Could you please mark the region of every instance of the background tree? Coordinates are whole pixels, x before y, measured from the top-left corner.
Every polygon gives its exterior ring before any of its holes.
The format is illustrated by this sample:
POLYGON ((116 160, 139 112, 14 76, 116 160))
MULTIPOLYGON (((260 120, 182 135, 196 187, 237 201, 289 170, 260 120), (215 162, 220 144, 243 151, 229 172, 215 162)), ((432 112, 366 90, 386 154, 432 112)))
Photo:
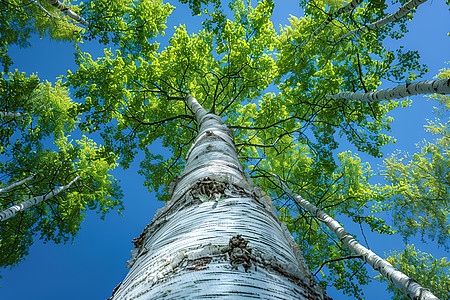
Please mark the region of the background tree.
POLYGON ((114 154, 100 155, 102 148, 97 146, 93 141, 84 136, 77 141, 69 140, 69 134, 75 130, 79 117, 73 113, 76 104, 70 100, 68 90, 58 82, 52 87, 50 83, 40 83, 36 75, 26 77, 24 73, 15 72, 7 75, 2 74, 0 81, 0 111, 12 112, 19 116, 12 117, 6 116, 1 117, 0 148, 0 188, 11 187, 0 192, 0 212, 36 197, 41 201, 27 209, 18 211, 16 215, 2 215, 0 226, 0 249, 1 255, 0 264, 2 268, 14 266, 26 256, 33 241, 33 236, 38 235, 42 240, 58 243, 70 241, 76 235, 86 214, 86 209, 95 210, 104 216, 108 211, 115 208, 122 209, 121 192, 116 180, 108 173, 116 166, 114 154), (54 196, 55 188, 66 186, 63 191, 54 196), (21 184, 13 185, 21 181, 21 184))

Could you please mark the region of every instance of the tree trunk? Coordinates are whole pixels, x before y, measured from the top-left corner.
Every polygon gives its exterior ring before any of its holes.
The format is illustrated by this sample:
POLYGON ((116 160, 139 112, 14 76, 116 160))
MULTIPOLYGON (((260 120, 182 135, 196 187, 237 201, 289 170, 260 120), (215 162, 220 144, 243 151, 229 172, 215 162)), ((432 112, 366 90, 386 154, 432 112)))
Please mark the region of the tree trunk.
POLYGON ((28 200, 22 202, 18 204, 12 206, 0 212, 0 221, 4 221, 12 217, 17 214, 17 213, 26 209, 32 206, 49 199, 57 195, 61 192, 70 188, 71 185, 81 177, 78 176, 74 179, 68 184, 55 189, 48 193, 44 195, 34 197, 28 200))
POLYGON ((346 247, 350 251, 369 264, 397 287, 411 299, 418 300, 440 300, 432 292, 422 286, 413 279, 396 269, 387 261, 383 259, 356 241, 356 239, 350 234, 335 220, 320 209, 303 198, 299 195, 295 193, 288 187, 284 183, 278 176, 274 175, 279 181, 282 187, 283 191, 292 197, 297 205, 298 206, 304 209, 324 223, 330 230, 334 232, 339 239, 346 247))
POLYGON ((450 94, 450 79, 438 79, 434 80, 428 80, 402 85, 398 86, 394 88, 383 89, 378 91, 365 93, 341 92, 337 94, 333 95, 326 95, 333 99, 344 99, 360 101, 367 102, 376 102, 385 100, 398 99, 416 95, 421 94, 430 94, 434 93, 441 94, 450 94))
POLYGON ((164 207, 157 211, 151 223, 144 230, 140 237, 133 240, 136 247, 132 252, 132 259, 127 263, 131 269, 121 285, 115 289, 112 299, 238 299, 247 298, 270 299, 324 299, 324 294, 310 273, 300 253, 298 246, 294 241, 285 224, 280 224, 271 198, 254 185, 244 172, 238 160, 234 145, 233 136, 218 116, 205 111, 195 99, 188 95, 186 99, 188 106, 196 117, 199 133, 189 151, 185 169, 171 187, 171 199, 164 207))

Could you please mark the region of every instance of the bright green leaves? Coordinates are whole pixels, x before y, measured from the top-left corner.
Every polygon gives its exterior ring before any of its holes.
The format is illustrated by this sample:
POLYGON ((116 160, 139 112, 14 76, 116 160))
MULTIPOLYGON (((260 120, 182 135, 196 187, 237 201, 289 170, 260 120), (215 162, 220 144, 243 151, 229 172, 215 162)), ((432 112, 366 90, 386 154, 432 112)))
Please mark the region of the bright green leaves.
MULTIPOLYGON (((275 33, 269 18, 274 4, 270 1, 261 2, 255 9, 239 1, 234 1, 232 7, 235 20, 218 21, 213 17, 203 25, 206 29, 196 34, 189 34, 184 26, 178 27, 169 41, 169 45, 160 52, 155 48, 141 52, 132 48, 123 47, 114 54, 107 50, 104 57, 94 61, 88 54, 78 53, 77 63, 80 67, 78 72, 68 74, 68 83, 76 89, 75 96, 85 102, 77 106, 76 112, 84 114, 80 128, 92 132, 100 130, 104 139, 105 151, 117 154, 120 158, 120 163, 125 167, 129 166, 138 150, 145 150, 147 146, 159 139, 173 153, 173 157, 163 160, 148 152, 141 165, 141 173, 147 177, 147 184, 151 190, 158 190, 160 186, 167 186, 180 171, 183 165, 187 147, 192 141, 196 133, 192 115, 183 100, 188 91, 200 100, 204 107, 218 114, 229 116, 230 120, 236 116, 241 103, 255 99, 269 86, 276 74, 275 63, 271 53, 274 49, 275 33), (154 175, 156 170, 170 174, 157 179, 154 175)), ((134 40, 133 45, 139 49, 144 41, 134 40)), ((120 40, 127 39, 127 33, 120 40)))
POLYGON ((61 83, 57 82, 54 87, 47 83, 39 83, 39 79, 34 75, 30 77, 26 77, 24 73, 15 72, 14 74, 10 73, 7 78, 2 72, 0 82, 0 110, 5 111, 22 113, 20 118, 5 120, 2 127, 2 131, 0 135, 3 142, 0 151, 9 146, 13 143, 10 139, 15 131, 19 130, 23 133, 20 140, 16 140, 11 149, 18 147, 23 149, 26 145, 30 145, 29 152, 34 148, 41 148, 44 138, 52 136, 56 140, 63 137, 66 133, 74 130, 75 124, 78 120, 77 116, 69 114, 74 105, 70 100, 68 96, 68 91, 62 88, 61 83))
MULTIPOLYGON (((432 255, 421 252, 414 247, 414 245, 407 245, 407 248, 403 251, 399 253, 395 251, 391 253, 387 260, 396 268, 416 281, 421 285, 430 289, 435 295, 441 299, 448 299, 448 295, 450 294, 450 262, 447 261, 445 257, 440 259, 435 259, 432 255)), ((398 300, 408 298, 398 289, 392 283, 388 282, 388 288, 393 294, 392 300, 398 300)), ((382 281, 387 281, 385 277, 378 276, 378 279, 382 281)))
POLYGON ((0 165, 1 188, 35 174, 32 180, 5 193, 0 194, 0 209, 2 210, 33 197, 44 195, 59 186, 66 185, 76 177, 81 176, 69 189, 50 199, 21 212, 1 224, 0 239, 1 267, 12 266, 18 263, 26 255, 35 235, 39 235, 41 239, 58 243, 70 240, 76 235, 86 214, 86 210, 95 210, 104 217, 105 213, 114 208, 122 209, 121 192, 116 180, 107 173, 115 168, 115 155, 96 145, 84 136, 77 142, 68 141, 68 135, 75 129, 78 122, 75 105, 68 96, 69 92, 58 82, 53 86, 48 83, 39 83, 39 79, 35 76, 26 77, 22 72, 2 76, 0 83, 0 111, 16 112, 22 114, 16 118, 4 117, 0 119, 0 130, 1 143, 0 154, 2 158, 0 165))
MULTIPOLYGON (((420 146, 420 152, 415 154, 411 158, 399 152, 384 161, 384 177, 390 184, 388 195, 390 201, 386 205, 393 217, 394 224, 406 239, 419 233, 422 238, 426 236, 433 240, 437 239, 438 244, 448 248, 450 237, 450 205, 448 201, 450 194, 450 143, 449 132, 450 122, 442 123, 438 119, 434 121, 429 121, 429 125, 424 127, 430 132, 439 137, 432 143, 424 141, 420 146)), ((435 99, 440 102, 441 108, 436 110, 437 115, 442 115, 448 111, 450 97, 441 95, 434 95, 429 98, 435 99)), ((450 71, 444 69, 439 73, 440 78, 450 78, 450 71)))
MULTIPOLYGON (((3 66, 3 70, 7 73, 12 63, 11 58, 7 55, 9 46, 14 45, 21 47, 26 47, 30 45, 28 41, 32 34, 36 34, 41 37, 48 36, 52 39, 58 41, 63 41, 76 42, 80 40, 82 29, 76 25, 68 21, 69 18, 63 15, 60 11, 53 7, 45 1, 40 1, 39 4, 25 0, 12 0, 10 1, 4 1, 0 2, 0 30, 1 34, 0 45, 0 61, 3 66)), ((74 11, 78 11, 77 6, 70 6, 74 11)))
POLYGON ((448 200, 449 196, 449 184, 448 171, 450 167, 450 158, 448 154, 448 141, 444 147, 440 141, 442 148, 439 145, 427 144, 421 149, 421 153, 415 154, 409 162, 404 160, 406 156, 402 157, 400 153, 385 160, 385 178, 392 185, 389 194, 390 203, 387 204, 389 210, 393 217, 394 224, 406 239, 419 233, 422 237, 427 236, 432 239, 437 239, 438 243, 442 245, 448 245, 450 234, 449 222, 450 216, 448 200))
POLYGON ((360 226, 381 233, 394 234, 391 228, 385 224, 384 220, 374 215, 369 207, 385 200, 379 188, 368 183, 373 173, 368 164, 362 163, 359 157, 348 152, 338 154, 338 167, 333 171, 326 171, 316 159, 314 153, 309 153, 307 147, 292 150, 286 151, 270 159, 270 166, 264 166, 264 161, 257 163, 258 170, 259 184, 264 189, 273 191, 272 198, 276 199, 277 206, 280 208, 281 220, 286 222, 299 245, 310 269, 324 288, 331 285, 347 294, 358 299, 362 297, 361 286, 367 284, 370 280, 363 266, 363 262, 355 258, 339 259, 351 255, 343 244, 318 220, 310 216, 301 209, 292 205, 293 203, 284 194, 279 192, 278 188, 270 177, 260 177, 267 173, 283 174, 290 186, 294 186, 300 195, 315 205, 323 209, 331 216, 341 220, 353 221, 360 226), (321 264, 325 263, 326 267, 321 264))
POLYGON ((137 56, 146 54, 156 49, 158 45, 151 42, 153 38, 160 34, 164 35, 165 23, 168 17, 175 8, 171 5, 160 0, 145 0, 135 1, 127 0, 121 1, 97 0, 84 3, 81 7, 85 19, 92 24, 89 29, 86 36, 89 40, 95 38, 99 38, 99 41, 105 45, 111 42, 119 46, 122 52, 137 56))
POLYGON ((354 40, 340 40, 341 35, 358 20, 363 23, 371 22, 386 14, 382 11, 387 7, 382 3, 361 4, 356 9, 335 15, 339 7, 336 2, 314 1, 304 5, 306 15, 301 18, 291 17, 289 26, 284 27, 277 41, 278 58, 277 65, 279 74, 275 80, 280 83, 279 87, 283 92, 285 98, 292 97, 297 104, 295 110, 311 113, 303 115, 303 120, 309 123, 318 145, 329 145, 319 151, 325 154, 324 159, 330 159, 330 150, 335 149, 338 134, 345 137, 361 151, 377 157, 381 156, 380 148, 392 139, 381 132, 389 130, 389 119, 384 115, 396 106, 390 104, 385 106, 345 101, 332 101, 323 96, 331 91, 374 91, 383 79, 394 80, 404 80, 423 75, 426 67, 418 63, 418 54, 413 51, 405 51, 401 48, 395 51, 388 51, 382 46, 383 32, 391 30, 391 27, 381 30, 381 36, 372 32, 365 34, 354 40))
POLYGON ((180 0, 179 2, 184 4, 188 3, 193 15, 200 15, 202 11, 201 10, 203 5, 206 6, 207 6, 209 3, 214 4, 215 7, 219 7, 221 3, 221 0, 180 0))
POLYGON ((275 32, 269 18, 273 8, 273 3, 269 1, 260 2, 257 7, 253 8, 249 5, 245 5, 243 1, 234 1, 229 5, 235 18, 232 20, 226 19, 223 11, 216 7, 215 12, 208 13, 208 18, 203 24, 205 30, 203 34, 208 36, 212 43, 214 39, 215 45, 209 50, 218 56, 213 63, 207 68, 202 76, 206 80, 197 82, 196 87, 190 87, 190 91, 199 99, 203 99, 205 107, 220 115, 225 114, 229 116, 235 113, 236 106, 239 102, 250 101, 260 96, 262 91, 270 85, 276 73, 275 63, 272 54, 275 40, 274 39, 275 32))

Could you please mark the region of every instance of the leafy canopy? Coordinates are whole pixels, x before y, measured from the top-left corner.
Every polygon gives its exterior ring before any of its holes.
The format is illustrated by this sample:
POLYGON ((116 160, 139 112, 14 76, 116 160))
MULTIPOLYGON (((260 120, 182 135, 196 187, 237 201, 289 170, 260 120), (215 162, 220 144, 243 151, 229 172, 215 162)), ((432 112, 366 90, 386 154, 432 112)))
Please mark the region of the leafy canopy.
POLYGON ((0 194, 0 209, 2 210, 36 196, 45 195, 57 187, 66 185, 77 176, 81 177, 70 189, 50 199, 32 207, 1 223, 0 234, 0 267, 14 266, 26 256, 33 241, 33 236, 37 235, 45 241, 64 242, 72 240, 79 230, 87 210, 95 210, 103 216, 113 208, 122 209, 121 191, 116 181, 108 172, 116 167, 115 154, 103 155, 103 148, 84 136, 75 141, 69 139, 71 132, 75 130, 79 117, 73 114, 75 105, 68 96, 68 90, 58 82, 53 86, 49 83, 41 83, 35 75, 30 76, 17 72, 6 75, 2 73, 0 81, 0 111, 20 113, 20 117, 11 118, 6 116, 1 118, 0 147, 0 188, 10 185, 34 174, 33 180, 0 194))

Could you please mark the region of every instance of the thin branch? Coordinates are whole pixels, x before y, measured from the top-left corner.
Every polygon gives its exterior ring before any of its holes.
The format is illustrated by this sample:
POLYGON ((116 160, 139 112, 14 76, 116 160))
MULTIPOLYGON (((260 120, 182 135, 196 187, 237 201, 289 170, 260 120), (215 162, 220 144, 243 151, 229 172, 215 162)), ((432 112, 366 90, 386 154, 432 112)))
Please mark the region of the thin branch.
POLYGON ((20 113, 4 112, 0 111, 0 117, 6 117, 17 118, 21 116, 21 114, 20 113))
POLYGON ((328 260, 322 263, 320 267, 313 275, 314 276, 316 276, 319 271, 320 273, 320 271, 326 264, 340 261, 344 260, 357 258, 361 258, 361 256, 359 255, 350 255, 348 256, 342 257, 335 259, 328 260))

